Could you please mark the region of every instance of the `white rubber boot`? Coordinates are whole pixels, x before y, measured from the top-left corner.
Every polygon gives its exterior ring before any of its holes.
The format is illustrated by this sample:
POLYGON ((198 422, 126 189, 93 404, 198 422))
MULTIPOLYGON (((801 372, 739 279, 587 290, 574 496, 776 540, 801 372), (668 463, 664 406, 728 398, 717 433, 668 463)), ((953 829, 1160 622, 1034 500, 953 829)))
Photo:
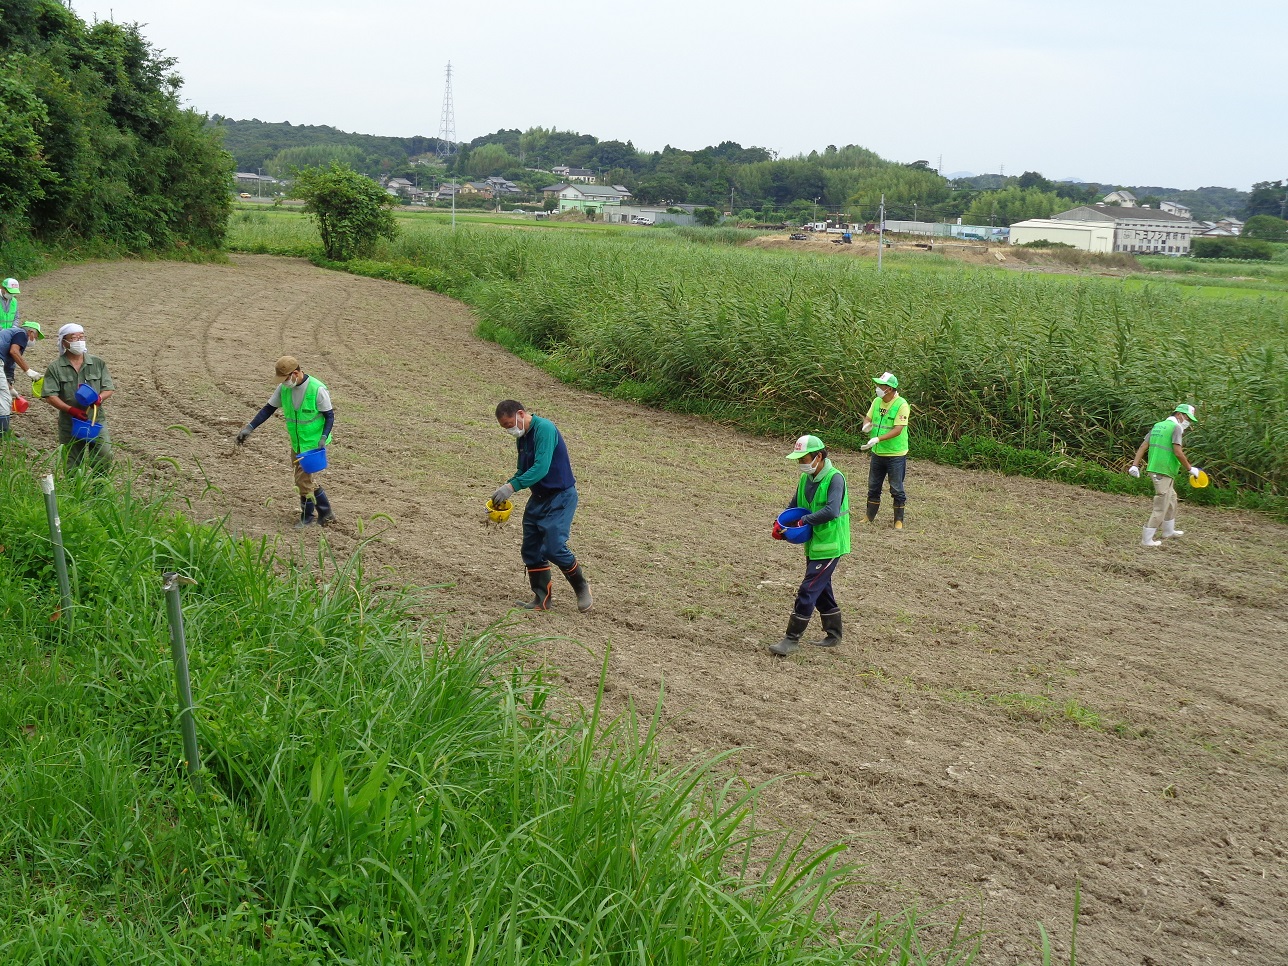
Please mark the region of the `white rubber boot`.
POLYGON ((1175 520, 1164 520, 1159 536, 1164 539, 1180 537, 1184 535, 1184 531, 1176 529, 1175 524, 1175 520))
POLYGON ((1155 538, 1156 528, 1151 528, 1145 527, 1143 531, 1141 546, 1146 547, 1158 547, 1162 545, 1161 541, 1155 538))

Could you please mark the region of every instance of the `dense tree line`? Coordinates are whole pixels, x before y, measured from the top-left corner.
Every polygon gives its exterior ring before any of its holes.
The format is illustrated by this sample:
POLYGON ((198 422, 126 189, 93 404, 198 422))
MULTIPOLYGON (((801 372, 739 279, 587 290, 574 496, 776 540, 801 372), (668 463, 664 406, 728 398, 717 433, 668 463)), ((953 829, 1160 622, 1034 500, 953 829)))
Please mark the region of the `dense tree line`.
POLYGON ((0 17, 0 244, 28 235, 55 245, 77 239, 102 241, 130 250, 163 249, 180 243, 213 248, 222 243, 230 205, 231 160, 203 116, 179 106, 180 81, 171 58, 161 57, 135 26, 100 21, 90 26, 57 0, 3 0, 0 17))

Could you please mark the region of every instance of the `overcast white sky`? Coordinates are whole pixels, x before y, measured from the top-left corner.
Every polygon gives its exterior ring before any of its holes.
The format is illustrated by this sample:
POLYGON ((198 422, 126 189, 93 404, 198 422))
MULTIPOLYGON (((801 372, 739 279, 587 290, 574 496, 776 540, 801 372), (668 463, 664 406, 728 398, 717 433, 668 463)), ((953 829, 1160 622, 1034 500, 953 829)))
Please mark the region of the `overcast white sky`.
POLYGON ((463 140, 504 128, 553 127, 633 142, 640 149, 697 148, 729 140, 791 154, 854 142, 896 161, 942 161, 944 173, 1038 170, 1049 177, 1184 188, 1218 184, 1247 190, 1253 182, 1288 177, 1288 79, 1284 72, 1288 6, 1283 0, 975 0, 626 0, 615 5, 574 0, 548 5, 502 0, 479 6, 439 5, 411 0, 72 0, 80 17, 142 23, 148 40, 178 60, 186 103, 204 112, 386 135, 438 135, 446 62, 452 62, 457 137, 463 140))

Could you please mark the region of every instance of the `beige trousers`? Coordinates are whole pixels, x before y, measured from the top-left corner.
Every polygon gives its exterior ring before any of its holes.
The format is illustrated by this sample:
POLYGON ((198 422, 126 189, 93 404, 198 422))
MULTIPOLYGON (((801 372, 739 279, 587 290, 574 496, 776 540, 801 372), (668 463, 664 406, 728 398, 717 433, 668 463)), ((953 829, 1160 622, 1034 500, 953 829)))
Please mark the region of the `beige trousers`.
POLYGON ((1156 474, 1150 474, 1153 482, 1155 493, 1152 504, 1152 513, 1146 526, 1150 529, 1157 529, 1162 523, 1176 519, 1177 500, 1174 477, 1156 474))

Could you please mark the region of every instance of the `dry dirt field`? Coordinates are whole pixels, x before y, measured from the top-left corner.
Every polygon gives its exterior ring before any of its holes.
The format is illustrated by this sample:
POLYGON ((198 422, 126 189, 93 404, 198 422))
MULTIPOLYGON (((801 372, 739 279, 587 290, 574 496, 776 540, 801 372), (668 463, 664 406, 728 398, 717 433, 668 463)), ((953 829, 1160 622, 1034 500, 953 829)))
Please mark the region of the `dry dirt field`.
MULTIPOLYGON (((117 378, 109 419, 120 456, 173 478, 201 518, 228 515, 234 529, 313 545, 319 536, 291 531, 296 510, 281 423, 267 424, 238 452, 231 438, 272 392, 274 358, 289 350, 332 388, 339 417, 327 487, 342 522, 327 536, 342 553, 383 528, 367 552, 397 580, 450 586, 432 592, 446 633, 457 638, 496 622, 525 590, 517 525, 489 531, 477 520, 484 500, 513 469, 513 446, 491 417, 496 400, 513 395, 558 422, 568 441, 582 497, 573 537, 597 595, 594 611, 579 616, 562 584, 554 612, 508 618, 555 667, 571 695, 591 699, 609 646, 608 702, 653 705, 664 683, 667 733, 679 756, 736 747, 739 771, 751 782, 779 779, 766 794, 763 821, 847 842, 867 877, 840 897, 846 915, 893 914, 915 904, 929 919, 983 932, 984 962, 1037 962, 1038 921, 1052 933, 1059 961, 1067 962, 1075 883, 1083 890, 1076 959, 1081 964, 1283 963, 1288 956, 1288 803, 1285 798, 1288 709, 1288 529, 1252 514, 1181 508, 1185 537, 1154 551, 1137 547, 1146 501, 912 462, 906 531, 891 530, 888 503, 876 528, 855 523, 854 552, 836 581, 847 623, 845 646, 781 661, 763 650, 781 634, 803 563, 797 550, 768 539, 769 524, 796 482, 786 440, 771 440, 570 390, 497 347, 477 340, 466 306, 413 288, 323 271, 296 260, 236 256, 230 264, 94 263, 60 270, 25 284, 24 307, 48 327, 79 320, 117 378)), ((51 438, 53 411, 41 405, 17 422, 20 436, 51 438)), ((842 450, 834 458, 862 493, 867 457, 842 450)), ((47 362, 50 342, 32 354, 47 362)))

